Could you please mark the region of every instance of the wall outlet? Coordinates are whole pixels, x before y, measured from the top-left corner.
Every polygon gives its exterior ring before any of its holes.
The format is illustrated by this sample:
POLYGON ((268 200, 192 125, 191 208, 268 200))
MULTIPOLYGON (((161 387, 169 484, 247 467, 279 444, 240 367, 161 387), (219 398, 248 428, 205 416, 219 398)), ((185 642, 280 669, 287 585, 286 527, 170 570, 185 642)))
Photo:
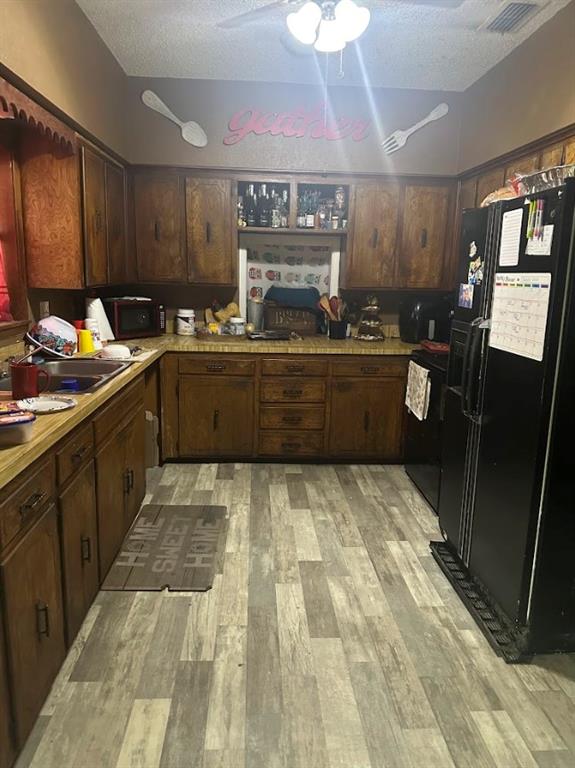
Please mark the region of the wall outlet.
POLYGON ((39 309, 40 319, 47 318, 50 314, 50 308, 49 301, 40 301, 39 305, 39 309))

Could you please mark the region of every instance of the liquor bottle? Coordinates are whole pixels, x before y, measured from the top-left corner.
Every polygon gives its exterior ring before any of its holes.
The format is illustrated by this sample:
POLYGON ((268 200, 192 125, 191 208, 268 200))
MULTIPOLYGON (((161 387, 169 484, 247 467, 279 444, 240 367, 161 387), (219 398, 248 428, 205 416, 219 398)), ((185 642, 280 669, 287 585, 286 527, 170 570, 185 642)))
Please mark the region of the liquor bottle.
POLYGON ((280 216, 281 222, 280 226, 283 228, 288 228, 289 224, 289 214, 288 191, 284 188, 280 202, 280 216))
POLYGON ((237 225, 242 228, 246 226, 245 210, 244 203, 244 198, 242 195, 238 195, 237 210, 237 225))
POLYGON ((273 228, 279 228, 281 225, 280 204, 280 200, 279 196, 276 191, 275 187, 272 186, 270 193, 270 199, 269 212, 270 226, 273 228))
POLYGON ((249 183, 245 205, 245 218, 248 226, 251 227, 257 226, 257 216, 255 192, 254 185, 249 183))
POLYGON ((261 227, 270 227, 270 217, 269 198, 266 184, 262 183, 260 187, 258 203, 258 225, 261 227))
POLYGON ((315 216, 316 212, 315 197, 313 193, 309 193, 307 197, 306 216, 306 228, 315 228, 315 216))
POLYGON ((306 199, 305 194, 298 195, 298 209, 297 213, 296 226, 299 228, 306 228, 306 199))

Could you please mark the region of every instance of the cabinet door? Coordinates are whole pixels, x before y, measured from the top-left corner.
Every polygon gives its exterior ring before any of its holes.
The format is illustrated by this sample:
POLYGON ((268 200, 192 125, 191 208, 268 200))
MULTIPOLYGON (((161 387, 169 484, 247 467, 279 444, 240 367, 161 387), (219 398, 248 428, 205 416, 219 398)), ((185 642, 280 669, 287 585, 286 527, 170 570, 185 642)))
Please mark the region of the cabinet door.
POLYGON ((346 287, 351 288, 368 287, 372 288, 393 286, 396 258, 397 231, 399 208, 399 185, 391 183, 385 184, 359 184, 354 187, 353 208, 353 217, 349 239, 349 254, 346 275, 346 287))
POLYGON ((465 180, 460 183, 459 194, 459 210, 468 209, 475 208, 476 204, 477 186, 477 177, 472 177, 465 180))
POLYGON ((86 286, 105 285, 108 281, 106 217, 106 197, 105 162, 103 158, 88 148, 82 147, 83 178, 83 214, 86 286))
POLYGON ((134 183, 135 205, 135 237, 139 280, 145 282, 187 282, 187 273, 183 219, 184 204, 182 179, 176 175, 137 175, 134 183))
POLYGON ((126 512, 125 529, 129 528, 138 513, 145 494, 146 477, 145 472, 145 422, 143 410, 138 412, 128 426, 126 443, 125 464, 128 474, 128 492, 126 500, 126 512))
POLYGON ((126 429, 115 434, 103 448, 97 453, 96 460, 97 482, 96 481, 97 496, 99 548, 99 562, 100 582, 104 579, 109 570, 120 547, 126 532, 126 499, 129 484, 125 461, 128 433, 126 429))
POLYGON ((235 377, 207 378, 182 375, 179 379, 179 447, 181 456, 194 456, 198 455, 215 456, 246 456, 252 453, 253 439, 254 384, 252 380, 235 377))
POLYGON ((565 143, 562 161, 563 164, 568 165, 575 163, 575 138, 571 138, 565 143))
POLYGON ((23 744, 31 729, 65 656, 64 627, 61 582, 60 549, 55 505, 51 506, 34 527, 28 532, 19 545, 1 566, 5 599, 8 648, 14 705, 19 744, 23 744))
POLYGON ((106 187, 106 210, 108 269, 110 284, 119 284, 128 280, 126 250, 126 217, 125 194, 125 173, 124 169, 111 163, 106 163, 105 169, 106 187))
POLYGON ((89 462, 78 474, 71 484, 59 499, 65 614, 68 646, 72 643, 97 592, 99 584, 97 515, 94 460, 89 462))
POLYGON ((403 378, 391 378, 374 381, 336 381, 332 382, 330 430, 330 455, 341 456, 373 458, 383 461, 395 461, 401 459, 405 382, 403 378))
POLYGON ((542 170, 559 165, 561 165, 564 149, 564 145, 560 143, 546 148, 542 151, 541 156, 540 167, 542 170))
POLYGON ((231 205, 231 181, 218 179, 202 179, 186 178, 186 213, 189 281, 196 283, 219 284, 231 284, 233 277, 233 239, 231 205))
POLYGON ((511 178, 515 173, 520 174, 527 174, 535 172, 539 168, 540 158, 538 153, 534 155, 526 156, 519 158, 508 165, 505 169, 505 179, 511 178))
POLYGON ((443 278, 443 270, 447 240, 447 229, 450 191, 447 187, 431 186, 407 185, 405 189, 405 197, 403 213, 402 237, 399 264, 400 286, 410 288, 437 288, 441 286, 443 278))
POLYGON ((477 185, 476 206, 480 207, 486 196, 503 186, 505 182, 505 168, 499 167, 486 172, 478 177, 477 185))
POLYGON ((1 611, 0 614, 0 768, 8 768, 11 766, 15 756, 15 749, 12 736, 11 719, 11 709, 8 686, 7 673, 7 662, 5 650, 4 631, 1 611))

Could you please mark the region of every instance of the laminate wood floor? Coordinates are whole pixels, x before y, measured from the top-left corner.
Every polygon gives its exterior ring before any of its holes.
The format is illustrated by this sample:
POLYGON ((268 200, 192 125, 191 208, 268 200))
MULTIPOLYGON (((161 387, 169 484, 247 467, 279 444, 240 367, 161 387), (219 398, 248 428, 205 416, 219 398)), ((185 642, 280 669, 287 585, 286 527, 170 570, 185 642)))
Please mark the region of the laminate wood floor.
POLYGON ((207 465, 170 465, 151 474, 146 503, 227 505, 230 517, 226 552, 211 592, 182 595, 163 593, 100 593, 68 657, 17 767, 24 768, 573 768, 575 764, 575 656, 540 657, 528 666, 508 666, 494 655, 429 554, 428 539, 439 537, 435 518, 400 467, 213 464, 207 465))

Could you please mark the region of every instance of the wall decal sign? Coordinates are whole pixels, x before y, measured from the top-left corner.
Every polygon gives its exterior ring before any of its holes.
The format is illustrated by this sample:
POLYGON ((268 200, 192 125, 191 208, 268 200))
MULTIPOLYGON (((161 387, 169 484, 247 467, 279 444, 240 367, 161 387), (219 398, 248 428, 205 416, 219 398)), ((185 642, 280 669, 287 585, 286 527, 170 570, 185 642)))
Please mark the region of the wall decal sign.
POLYGON ((287 138, 298 138, 323 139, 334 141, 349 138, 357 142, 363 141, 369 135, 370 121, 347 116, 333 117, 328 114, 326 119, 326 106, 322 102, 309 109, 301 106, 290 111, 280 112, 266 112, 247 107, 240 110, 233 115, 228 124, 229 133, 223 140, 224 145, 234 145, 239 143, 250 134, 280 136, 287 138))
POLYGON ((202 148, 208 144, 208 140, 205 132, 199 124, 192 120, 185 122, 179 119, 153 91, 149 90, 145 90, 141 95, 142 102, 150 109, 157 112, 180 127, 182 139, 195 147, 202 148))
POLYGON ((392 154, 405 146, 409 137, 428 124, 444 117, 449 113, 449 106, 445 103, 441 103, 423 119, 408 129, 404 130, 396 130, 381 143, 386 154, 392 154))

